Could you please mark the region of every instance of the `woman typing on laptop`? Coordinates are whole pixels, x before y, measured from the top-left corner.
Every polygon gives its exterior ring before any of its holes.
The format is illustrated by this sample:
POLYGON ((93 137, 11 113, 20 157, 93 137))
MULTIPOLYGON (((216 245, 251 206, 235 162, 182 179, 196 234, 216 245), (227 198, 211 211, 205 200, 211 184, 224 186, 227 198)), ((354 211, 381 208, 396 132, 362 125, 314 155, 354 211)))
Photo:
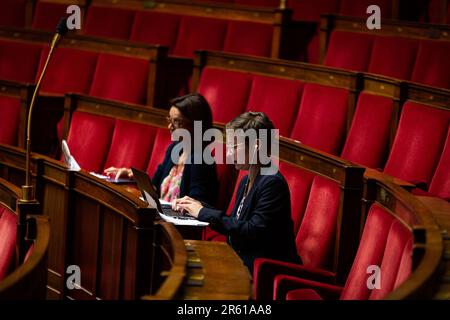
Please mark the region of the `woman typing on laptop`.
MULTIPOLYGON (((185 196, 189 196, 200 200, 209 204, 214 204, 217 196, 217 176, 215 163, 211 165, 202 162, 196 165, 193 160, 194 153, 184 149, 175 162, 171 155, 174 149, 181 141, 176 141, 171 143, 166 150, 163 162, 158 166, 157 170, 152 178, 152 182, 156 189, 162 200, 170 202, 178 198, 185 196), (191 161, 186 161, 189 157, 191 161)), ((205 98, 199 94, 190 94, 175 99, 171 101, 168 119, 168 128, 172 133, 177 129, 184 129, 188 131, 194 142, 194 121, 202 121, 202 133, 212 127, 212 113, 209 105, 205 98)), ((116 179, 123 177, 133 178, 133 174, 130 168, 118 168, 112 167, 105 170, 105 174, 116 179)))

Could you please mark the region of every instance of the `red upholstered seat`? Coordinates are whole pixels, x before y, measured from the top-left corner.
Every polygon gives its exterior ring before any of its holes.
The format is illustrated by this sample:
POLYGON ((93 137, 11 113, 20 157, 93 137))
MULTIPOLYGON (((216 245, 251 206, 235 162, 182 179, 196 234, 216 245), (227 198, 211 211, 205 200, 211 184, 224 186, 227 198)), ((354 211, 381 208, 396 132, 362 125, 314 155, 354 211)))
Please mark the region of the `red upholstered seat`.
POLYGON ((20 42, 0 40, 0 79, 22 82, 33 83, 35 79, 42 50, 42 45, 20 42))
POLYGON ((15 261, 16 238, 17 230, 17 217, 15 213, 4 207, 0 205, 0 268, 0 281, 8 275, 14 265, 15 261))
POLYGON ((289 136, 291 132, 297 113, 298 106, 300 101, 303 87, 303 83, 299 81, 289 80, 280 78, 261 76, 255 75, 253 81, 251 88, 250 95, 246 110, 249 111, 261 111, 267 114, 269 118, 273 121, 275 128, 279 129, 280 136, 289 136))
POLYGON ((369 73, 374 73, 396 78, 410 80, 414 66, 416 56, 419 42, 417 40, 399 37, 381 36, 377 36, 374 41, 371 58, 368 70, 369 73))
POLYGON ((349 92, 344 89, 330 87, 311 83, 307 83, 304 87, 300 108, 290 137, 297 140, 307 145, 332 154, 339 154, 343 145, 346 133, 346 126, 348 106, 348 98, 349 92))
POLYGON ((160 128, 157 131, 150 158, 147 168, 146 172, 152 177, 156 171, 159 164, 163 162, 167 147, 171 144, 171 135, 169 130, 160 128))
POLYGON ((109 99, 138 104, 145 104, 147 96, 147 84, 149 68, 149 61, 143 59, 107 54, 99 54, 97 65, 89 94, 93 96, 109 99))
MULTIPOLYGON (((96 66, 98 56, 95 52, 62 47, 55 51, 51 62, 48 67, 47 72, 41 86, 41 91, 46 92, 60 94, 64 94, 69 92, 74 93, 80 93, 85 94, 89 93, 96 66)), ((40 63, 39 70, 36 76, 36 81, 37 81, 42 69, 43 69, 49 49, 47 46, 42 53, 40 63)))
POLYGON ((446 41, 422 40, 420 43, 415 64, 414 71, 412 75, 412 81, 422 83, 427 85, 450 89, 450 58, 449 60, 450 52, 450 42, 446 41))
POLYGON ((447 200, 448 202, 450 199, 450 127, 448 130, 445 146, 441 156, 436 170, 434 174, 430 185, 429 192, 432 194, 447 200))
POLYGON ((339 31, 334 31, 331 35, 325 59, 324 64, 328 66, 341 68, 358 71, 367 71, 370 60, 373 41, 373 36, 368 34, 339 31), (345 47, 345 51, 341 49, 345 47))
POLYGON ((326 13, 337 13, 339 8, 339 0, 315 0, 313 5, 311 5, 311 0, 298 0, 294 1, 288 1, 287 6, 293 10, 293 19, 296 20, 306 21, 319 22, 320 20, 320 15, 326 13))
POLYGON ((117 8, 98 6, 93 5, 88 8, 85 25, 83 29, 83 33, 94 36, 122 39, 128 39, 131 33, 135 11, 117 8))
POLYGON ((429 184, 430 183, 442 152, 447 134, 450 112, 411 102, 406 102, 403 107, 397 132, 384 172, 391 175, 407 181, 429 184))
POLYGON ((256 6, 263 7, 270 7, 275 8, 279 7, 280 3, 279 0, 234 0, 234 3, 244 5, 256 6))
POLYGON ((107 117, 89 114, 81 112, 75 111, 72 117, 67 142, 69 146, 71 153, 82 169, 91 172, 102 172, 110 146, 113 134, 115 122, 115 119, 107 117))
POLYGON ((181 17, 178 15, 147 11, 138 11, 135 16, 130 38, 131 41, 143 42, 151 44, 158 44, 168 46, 171 54, 173 52, 176 42, 179 25, 181 17))
POLYGON ((195 50, 210 50, 220 51, 222 50, 226 33, 227 24, 227 20, 188 16, 183 16, 181 19, 177 40, 173 54, 179 56, 193 58, 195 50))
POLYGON ((226 123, 245 111, 249 96, 252 78, 250 74, 246 73, 207 67, 202 72, 198 90, 198 92, 206 98, 211 107, 214 121, 226 123))
POLYGON ((323 299, 315 290, 311 289, 296 289, 298 290, 293 290, 288 292, 286 296, 286 300, 323 300, 323 299))
POLYGON ((38 29, 50 31, 55 31, 57 25, 61 18, 67 16, 66 12, 68 5, 63 3, 55 3, 42 1, 38 1, 35 8, 32 25, 32 29, 38 29))
POLYGON ((352 16, 367 17, 368 15, 366 11, 369 5, 378 5, 381 10, 381 14, 382 18, 392 18, 392 0, 360 0, 356 1, 348 0, 340 0, 340 4, 339 13, 343 15, 352 16))
POLYGON ((269 24, 257 23, 242 21, 229 21, 223 49, 223 51, 250 55, 270 57, 271 55, 272 44, 273 26, 269 24))
POLYGON ((390 122, 393 110, 393 100, 386 97, 373 95, 362 91, 359 97, 358 102, 352 124, 341 156, 346 159, 371 168, 382 168, 387 157, 390 128, 390 122))
POLYGON ((0 26, 23 27, 25 27, 25 20, 26 6, 27 0, 2 0, 0 4, 0 26))
POLYGON ((141 170, 145 170, 152 152, 155 138, 157 132, 157 128, 134 122, 117 119, 116 122, 110 148, 104 168, 108 168, 112 166, 117 167, 137 168, 141 170))
POLYGON ((19 99, 12 97, 4 96, 0 96, 0 122, 1 120, 0 129, 0 144, 6 144, 16 146, 17 144, 20 116, 20 112, 21 104, 19 99))

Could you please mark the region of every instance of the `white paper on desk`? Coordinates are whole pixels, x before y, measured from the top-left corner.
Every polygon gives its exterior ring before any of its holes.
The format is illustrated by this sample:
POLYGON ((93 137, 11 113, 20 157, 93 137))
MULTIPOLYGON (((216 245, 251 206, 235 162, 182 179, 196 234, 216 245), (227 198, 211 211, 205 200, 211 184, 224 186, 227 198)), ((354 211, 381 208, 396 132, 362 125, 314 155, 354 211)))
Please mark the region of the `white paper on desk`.
MULTIPOLYGON (((145 199, 147 203, 148 203, 150 208, 154 208, 154 209, 158 210, 157 204, 156 203, 154 199, 145 191, 144 190, 145 199)), ((162 213, 158 211, 158 212, 161 216, 162 213)))
POLYGON ((90 172, 90 174, 100 179, 107 180, 109 177, 105 175, 99 174, 94 172, 90 172))
POLYGON ((80 171, 81 169, 77 162, 71 154, 67 144, 66 140, 62 140, 62 150, 65 161, 69 168, 67 169, 70 171, 80 171))

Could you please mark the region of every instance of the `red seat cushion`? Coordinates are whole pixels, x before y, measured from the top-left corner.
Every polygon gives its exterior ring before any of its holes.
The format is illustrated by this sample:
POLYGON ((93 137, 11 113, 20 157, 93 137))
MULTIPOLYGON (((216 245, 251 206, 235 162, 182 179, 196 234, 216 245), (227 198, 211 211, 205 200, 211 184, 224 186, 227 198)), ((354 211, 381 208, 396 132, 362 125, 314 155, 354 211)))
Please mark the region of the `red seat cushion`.
POLYGON ((158 44, 169 47, 171 53, 173 52, 175 45, 180 21, 181 17, 179 15, 175 15, 148 11, 138 11, 135 16, 130 38, 131 41, 143 42, 151 44, 158 44))
POLYGON ((303 219, 297 234, 296 240, 297 252, 301 258, 304 265, 309 267, 326 269, 330 267, 333 258, 337 221, 341 196, 340 188, 337 183, 321 176, 316 176, 313 181, 303 219))
POLYGON ((201 79, 199 85, 198 92, 204 96, 211 106, 214 121, 219 122, 226 123, 233 119, 245 110, 249 96, 252 77, 247 73, 238 72, 206 67, 201 74, 201 79))
POLYGON ((1 120, 0 129, 0 144, 7 144, 15 146, 17 145, 18 134, 20 118, 21 104, 20 100, 17 98, 5 96, 0 96, 0 122, 1 120))
POLYGON ((157 131, 150 158, 147 168, 146 172, 152 177, 156 171, 159 164, 163 162, 167 147, 171 144, 171 135, 169 130, 160 128, 157 131))
POLYGON ((108 168, 112 166, 117 167, 137 168, 141 170, 145 170, 149 161, 150 156, 152 152, 157 129, 154 127, 134 122, 117 119, 115 126, 111 144, 106 162, 104 168, 108 168))
POLYGON ((268 117, 272 120, 276 129, 279 129, 280 135, 288 137, 292 129, 297 113, 298 106, 300 101, 303 87, 303 83, 299 81, 290 80, 272 77, 260 76, 256 75, 254 77, 246 110, 249 111, 260 111, 266 113, 268 117))
POLYGON ((387 157, 388 146, 390 131, 390 125, 393 109, 393 100, 386 97, 373 95, 362 91, 359 97, 358 102, 352 124, 341 156, 346 159, 371 168, 382 168, 387 157))
POLYGON ((432 194, 447 200, 450 200, 450 127, 449 127, 446 140, 445 146, 441 156, 437 167, 432 180, 429 190, 432 194))
POLYGON ((341 68, 358 71, 366 71, 369 65, 371 54, 373 40, 373 36, 362 33, 356 33, 340 31, 334 31, 331 35, 325 59, 324 64, 328 66, 341 68))
POLYGON ((112 138, 115 122, 113 118, 106 117, 79 112, 73 112, 67 142, 71 153, 82 169, 91 172, 102 172, 110 146, 112 138))
POLYGON ((38 45, 29 43, 10 41, 0 40, 0 79, 22 82, 34 83, 43 45, 38 45))
MULTIPOLYGON (((44 79, 41 86, 41 91, 59 94, 72 93, 80 93, 85 94, 89 93, 92 80, 95 71, 98 55, 96 52, 61 47, 56 50, 49 65, 44 79)), ((49 49, 47 46, 42 53, 39 70, 36 78, 36 82, 43 69, 49 49)))
POLYGON ((17 218, 16 214, 8 209, 0 205, 0 212, 1 210, 0 219, 0 281, 5 278, 14 266, 15 260, 16 239, 17 229, 17 218))
POLYGON ((195 50, 200 50, 219 51, 223 49, 223 46, 226 32, 227 24, 226 20, 189 16, 183 16, 181 20, 176 44, 173 53, 175 55, 193 58, 195 50))
POLYGON ((391 175, 407 181, 416 182, 422 182, 429 185, 443 149, 448 128, 450 112, 411 102, 406 102, 403 107, 397 132, 384 172, 391 175))
POLYGON ((305 84, 299 112, 290 137, 297 140, 307 145, 332 154, 339 154, 345 139, 349 92, 344 89, 330 87, 311 83, 305 84))
POLYGON ((33 29, 38 29, 50 31, 55 31, 57 25, 61 18, 67 16, 66 9, 67 11, 68 4, 60 3, 55 3, 42 1, 38 1, 35 8, 32 26, 33 29))
POLYGON ((96 69, 89 94, 91 95, 103 98, 138 104, 145 104, 147 96, 147 84, 149 69, 149 61, 144 59, 107 54, 100 54, 98 60, 96 69))
POLYGON ((392 18, 392 0, 360 0, 356 1, 348 0, 340 0, 340 6, 339 13, 343 15, 352 16, 365 17, 365 18, 369 15, 365 12, 370 5, 377 5, 380 7, 381 13, 382 18, 392 18))
POLYGON ((269 24, 258 23, 243 21, 229 21, 223 51, 250 55, 270 57, 271 55, 273 30, 273 26, 269 24))
POLYGON ((286 300, 323 300, 322 298, 315 290, 311 289, 298 289, 296 290, 292 290, 288 292, 286 296, 286 300))
POLYGON ((415 64, 414 71, 412 75, 412 81, 422 83, 427 85, 450 89, 450 76, 449 78, 450 70, 450 42, 444 41, 422 40, 420 43, 415 64))
POLYGON ((25 17, 27 0, 2 0, 0 6, 0 26, 23 27, 25 27, 25 17))
POLYGON ((369 73, 374 73, 396 78, 409 80, 411 77, 418 47, 418 40, 398 37, 393 37, 377 36, 374 41, 371 58, 368 70, 369 73))
POLYGON ((83 33, 94 36, 121 39, 128 39, 132 28, 135 11, 123 9, 91 5, 88 10, 85 25, 83 29, 83 33))

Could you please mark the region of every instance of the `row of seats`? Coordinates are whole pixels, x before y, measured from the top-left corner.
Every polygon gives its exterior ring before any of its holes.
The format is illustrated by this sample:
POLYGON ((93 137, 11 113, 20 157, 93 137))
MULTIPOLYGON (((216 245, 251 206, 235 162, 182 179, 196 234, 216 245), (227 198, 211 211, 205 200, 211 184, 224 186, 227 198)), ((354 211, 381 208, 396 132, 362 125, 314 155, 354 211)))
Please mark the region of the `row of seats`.
MULTIPOLYGON (((231 52, 261 56, 271 56, 273 25, 269 24, 211 18, 155 12, 134 10, 100 6, 93 4, 88 9, 85 22, 82 28, 82 32, 88 35, 133 41, 138 42, 168 46, 170 54, 177 56, 192 58, 195 50, 199 49, 231 52)), ((66 5, 41 1, 37 3, 32 28, 53 31, 61 16, 65 16, 66 5)))
POLYGON ((450 89, 450 58, 450 41, 422 40, 390 36, 376 36, 366 33, 362 33, 339 31, 332 31, 324 63, 328 66, 383 75, 400 79, 408 80, 432 86, 450 89))

